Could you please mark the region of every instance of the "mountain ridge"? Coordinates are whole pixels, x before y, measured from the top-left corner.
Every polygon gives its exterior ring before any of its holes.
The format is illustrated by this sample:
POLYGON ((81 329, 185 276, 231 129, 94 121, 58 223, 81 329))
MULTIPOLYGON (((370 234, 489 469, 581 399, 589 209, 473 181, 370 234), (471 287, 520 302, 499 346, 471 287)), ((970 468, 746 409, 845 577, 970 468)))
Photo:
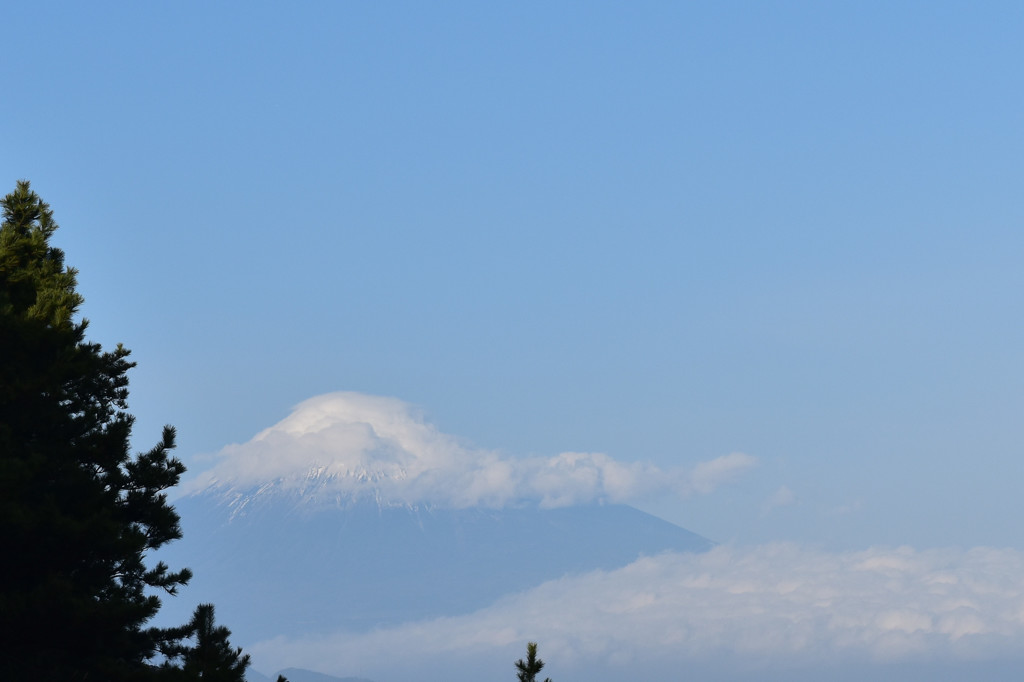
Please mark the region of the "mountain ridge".
POLYGON ((273 682, 282 674, 290 682, 374 682, 366 678, 356 677, 338 677, 305 669, 292 667, 280 670, 270 676, 251 669, 246 671, 246 682, 273 682))

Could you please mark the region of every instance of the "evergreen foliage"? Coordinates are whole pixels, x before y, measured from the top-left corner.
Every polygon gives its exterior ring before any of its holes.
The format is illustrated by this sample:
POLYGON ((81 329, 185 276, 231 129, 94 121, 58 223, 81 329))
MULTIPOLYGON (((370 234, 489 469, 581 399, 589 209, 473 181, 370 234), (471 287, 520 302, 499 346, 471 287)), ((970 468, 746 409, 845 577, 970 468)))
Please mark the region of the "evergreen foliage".
MULTIPOLYGON (((520 659, 515 662, 515 666, 518 672, 517 675, 519 682, 536 682, 536 676, 540 673, 544 666, 543 660, 537 658, 537 643, 533 642, 527 643, 527 656, 526 661, 520 659)), ((551 678, 545 678, 544 682, 551 682, 551 678)))
POLYGON ((250 656, 242 654, 242 648, 232 648, 228 640, 231 634, 229 628, 215 625, 214 608, 213 604, 200 604, 195 610, 192 620, 185 626, 177 631, 177 635, 194 640, 194 645, 178 642, 164 648, 164 654, 168 657, 165 667, 177 670, 175 675, 170 676, 172 680, 181 680, 211 682, 245 682, 245 672, 250 663, 250 656))
POLYGON ((151 663, 154 654, 172 640, 175 632, 145 627, 161 605, 153 590, 172 594, 191 577, 188 569, 173 571, 161 562, 147 566, 146 554, 181 536, 178 516, 164 493, 178 482, 185 467, 169 453, 174 447, 174 429, 165 426, 161 440, 150 451, 132 456, 128 442, 134 418, 127 413, 129 351, 120 345, 110 353, 85 340, 87 321, 74 320, 83 298, 76 291, 76 271, 64 265, 64 254, 49 243, 57 227, 50 209, 23 180, 2 201, 0 232, 0 535, 5 545, 0 566, 0 680, 143 680, 160 675, 160 667, 151 663))

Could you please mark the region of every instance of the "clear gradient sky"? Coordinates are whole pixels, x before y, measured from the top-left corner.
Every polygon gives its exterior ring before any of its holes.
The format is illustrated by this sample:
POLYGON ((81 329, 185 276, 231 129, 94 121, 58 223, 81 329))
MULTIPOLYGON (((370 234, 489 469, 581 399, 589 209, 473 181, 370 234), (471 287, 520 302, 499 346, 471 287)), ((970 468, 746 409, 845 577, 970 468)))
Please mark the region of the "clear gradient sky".
POLYGON ((23 177, 54 207, 61 228, 55 240, 78 269, 94 340, 133 348, 132 402, 139 449, 156 440, 164 422, 179 427, 180 455, 196 473, 226 444, 246 441, 310 397, 340 390, 392 397, 417 406, 440 431, 509 458, 591 451, 671 469, 741 451, 758 464, 712 495, 644 500, 641 506, 720 542, 749 544, 784 540, 833 551, 884 545, 1024 548, 1024 349, 1024 202, 1024 3, 923 2, 573 3, 17 3, 3 9, 0 177, 9 189, 23 177))

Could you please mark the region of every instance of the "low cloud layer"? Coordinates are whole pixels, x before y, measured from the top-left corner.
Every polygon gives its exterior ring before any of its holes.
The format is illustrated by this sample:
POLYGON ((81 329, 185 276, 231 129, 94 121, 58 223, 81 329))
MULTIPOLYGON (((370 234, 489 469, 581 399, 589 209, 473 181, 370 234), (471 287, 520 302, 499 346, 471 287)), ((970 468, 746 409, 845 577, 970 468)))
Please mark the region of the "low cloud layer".
POLYGON ((552 457, 512 458, 467 446, 457 438, 440 432, 408 404, 396 399, 348 392, 327 394, 302 402, 289 416, 244 444, 228 446, 221 451, 217 464, 184 487, 187 493, 214 487, 242 489, 273 483, 299 490, 317 488, 350 498, 373 497, 395 503, 416 504, 423 503, 460 508, 482 506, 495 508, 526 500, 537 501, 542 507, 559 507, 598 501, 618 503, 633 502, 654 495, 670 494, 681 496, 709 493, 755 464, 754 457, 737 452, 687 468, 666 469, 645 462, 622 462, 600 453, 565 452, 552 457))
POLYGON ((410 679, 423 678, 430 665, 454 665, 476 659, 508 662, 526 641, 541 641, 543 654, 573 680, 614 674, 641 664, 648 669, 672 670, 717 661, 755 660, 762 667, 824 666, 840 662, 877 665, 881 663, 982 661, 1016 656, 1024 647, 1024 553, 986 548, 959 550, 874 549, 833 554, 780 544, 745 550, 721 547, 700 555, 667 554, 643 559, 619 570, 568 577, 507 598, 480 612, 361 634, 342 633, 296 640, 278 639, 250 647, 258 661, 277 666, 295 665, 340 674, 387 674, 398 680, 404 679, 401 668, 385 669, 394 651, 417 668, 410 671, 410 679))

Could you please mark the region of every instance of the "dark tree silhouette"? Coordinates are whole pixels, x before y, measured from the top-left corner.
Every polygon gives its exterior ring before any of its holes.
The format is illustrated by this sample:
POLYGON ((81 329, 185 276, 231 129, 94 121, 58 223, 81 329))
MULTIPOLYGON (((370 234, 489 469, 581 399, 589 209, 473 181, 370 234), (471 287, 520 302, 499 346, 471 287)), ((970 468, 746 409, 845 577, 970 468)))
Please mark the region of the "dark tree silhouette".
MULTIPOLYGON (((519 682, 536 682, 536 676, 540 673, 544 666, 544 662, 537 657, 537 643, 530 641, 527 645, 527 656, 526 660, 520 659, 515 662, 515 666, 518 671, 517 675, 519 682)), ((546 678, 543 682, 551 682, 550 678, 546 678)))
POLYGON ((180 669, 180 679, 192 682, 244 682, 246 670, 250 663, 250 656, 242 654, 242 648, 233 648, 229 642, 230 629, 215 625, 214 605, 201 603, 196 609, 190 622, 175 633, 185 639, 165 648, 164 652, 168 659, 166 667, 180 669))
POLYGON ((178 516, 163 492, 177 484, 184 466, 169 454, 174 445, 174 428, 165 427, 160 442, 150 451, 132 456, 129 441, 133 418, 127 411, 129 351, 121 346, 109 353, 84 338, 88 322, 74 319, 83 300, 76 290, 76 270, 65 266, 63 252, 49 244, 58 227, 49 208, 23 180, 3 199, 0 229, 0 534, 4 547, 0 568, 0 680, 90 681, 146 680, 161 673, 151 658, 173 633, 145 626, 161 606, 155 591, 173 594, 191 575, 187 569, 172 572, 164 563, 147 564, 148 553, 181 536, 178 516))

